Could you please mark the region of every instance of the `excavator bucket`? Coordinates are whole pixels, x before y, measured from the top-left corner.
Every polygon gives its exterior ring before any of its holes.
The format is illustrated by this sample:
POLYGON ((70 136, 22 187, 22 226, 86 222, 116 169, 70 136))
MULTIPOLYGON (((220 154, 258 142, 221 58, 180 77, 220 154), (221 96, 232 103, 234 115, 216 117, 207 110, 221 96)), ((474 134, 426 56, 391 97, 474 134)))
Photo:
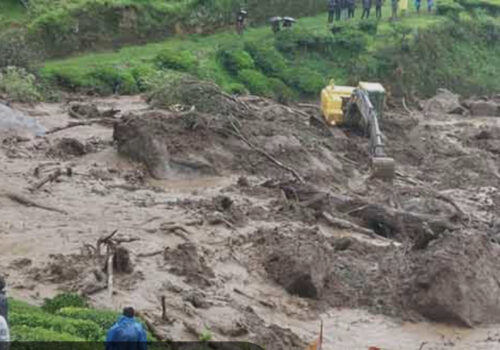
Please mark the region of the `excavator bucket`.
POLYGON ((387 157, 372 157, 372 177, 377 178, 384 180, 388 180, 389 181, 393 179, 395 175, 395 162, 393 158, 387 157))

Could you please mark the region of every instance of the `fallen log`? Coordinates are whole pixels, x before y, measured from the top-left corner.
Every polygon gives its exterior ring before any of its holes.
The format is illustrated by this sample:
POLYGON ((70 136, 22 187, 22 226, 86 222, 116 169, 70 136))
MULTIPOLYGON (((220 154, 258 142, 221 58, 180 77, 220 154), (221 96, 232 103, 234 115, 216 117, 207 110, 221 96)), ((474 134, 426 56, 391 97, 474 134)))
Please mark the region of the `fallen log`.
POLYGON ((68 123, 67 125, 59 127, 55 127, 47 131, 46 134, 51 134, 64 130, 80 126, 88 126, 97 123, 110 124, 115 122, 115 119, 111 118, 98 118, 96 119, 91 119, 83 121, 73 121, 68 123))
POLYGON ((5 193, 0 193, 0 196, 4 196, 9 199, 25 206, 30 207, 34 207, 45 210, 59 213, 67 215, 68 214, 66 211, 53 207, 45 205, 40 204, 20 194, 15 193, 11 192, 3 192, 5 193))
POLYGON ((46 177, 34 185, 30 190, 30 192, 33 192, 39 189, 44 185, 49 182, 54 182, 57 178, 63 174, 62 170, 59 167, 56 171, 50 174, 46 177))

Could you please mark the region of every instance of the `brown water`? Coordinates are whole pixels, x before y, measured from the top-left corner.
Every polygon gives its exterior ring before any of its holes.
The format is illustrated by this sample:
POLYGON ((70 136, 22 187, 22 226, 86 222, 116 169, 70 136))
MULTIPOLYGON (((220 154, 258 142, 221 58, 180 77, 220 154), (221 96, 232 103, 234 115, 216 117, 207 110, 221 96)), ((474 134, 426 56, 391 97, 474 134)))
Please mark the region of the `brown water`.
MULTIPOLYGON (((441 349, 470 350, 500 349, 500 335, 497 327, 466 329, 431 323, 402 323, 397 320, 355 309, 312 310, 304 300, 288 295, 283 289, 264 278, 259 266, 246 263, 244 258, 233 251, 227 243, 235 233, 232 228, 221 226, 190 226, 189 240, 209 251, 215 274, 223 277, 226 282, 207 292, 214 305, 207 309, 194 309, 186 304, 181 295, 166 290, 165 283, 175 284, 186 290, 190 288, 179 277, 165 271, 162 255, 138 259, 137 254, 150 252, 166 247, 173 247, 185 241, 179 236, 159 234, 158 227, 161 222, 186 223, 200 217, 200 211, 171 204, 182 199, 210 199, 237 181, 237 175, 219 177, 179 178, 168 181, 149 180, 148 185, 159 187, 164 191, 143 190, 131 191, 115 188, 109 185, 124 183, 119 177, 105 182, 92 176, 91 169, 113 169, 118 172, 133 171, 137 166, 117 156, 114 148, 110 147, 100 152, 70 161, 59 161, 61 165, 72 166, 76 174, 71 178, 62 177, 60 182, 46 185, 44 190, 29 196, 33 199, 69 211, 67 215, 22 206, 4 197, 0 197, 0 269, 8 274, 9 295, 39 303, 46 297, 54 295, 60 285, 48 282, 34 282, 26 269, 19 269, 10 264, 20 258, 29 258, 34 266, 41 266, 48 261, 50 254, 77 254, 85 243, 95 243, 99 237, 117 228, 121 235, 139 237, 139 241, 127 245, 134 257, 136 270, 142 273, 144 279, 128 288, 117 287, 116 293, 110 302, 105 291, 92 296, 92 302, 97 306, 117 309, 130 304, 150 314, 152 319, 158 322, 159 308, 159 295, 168 295, 168 313, 176 322, 169 324, 158 323, 158 327, 177 340, 191 340, 197 338, 183 326, 187 322, 199 328, 206 326, 214 329, 215 340, 231 338, 216 331, 222 325, 230 324, 238 318, 240 308, 251 306, 266 324, 276 324, 290 329, 306 342, 312 341, 318 335, 320 319, 324 321, 324 350, 345 349, 367 349, 370 345, 388 349, 420 350, 441 349), (278 306, 272 309, 254 301, 262 298, 278 306), (234 293, 235 287, 256 299, 234 293)), ((2 149, 0 153, 0 180, 2 189, 27 194, 26 188, 36 180, 32 174, 37 165, 51 161, 42 152, 33 152, 21 157, 9 158, 2 149)), ((26 111, 48 127, 63 125, 69 120, 60 104, 42 104, 26 111)), ((71 137, 84 141, 91 136, 110 140, 113 130, 98 125, 74 128, 49 136, 48 139, 71 137)), ((96 100, 103 106, 111 106, 124 110, 140 110, 147 107, 137 96, 96 100)), ((267 200, 239 196, 235 199, 266 208, 267 200)), ((243 235, 262 225, 270 225, 256 220, 237 232, 243 235)), ((40 141, 34 139, 27 147, 40 141)), ((386 244, 383 240, 373 244, 386 244)))

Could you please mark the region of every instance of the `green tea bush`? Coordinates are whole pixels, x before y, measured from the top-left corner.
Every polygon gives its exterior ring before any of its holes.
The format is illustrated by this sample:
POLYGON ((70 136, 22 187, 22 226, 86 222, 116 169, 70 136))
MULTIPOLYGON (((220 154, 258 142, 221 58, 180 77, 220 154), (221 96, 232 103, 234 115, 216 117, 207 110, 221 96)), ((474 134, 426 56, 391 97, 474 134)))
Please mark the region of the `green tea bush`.
POLYGON ((148 81, 158 73, 158 71, 152 65, 148 64, 138 64, 132 68, 131 73, 136 83, 137 87, 140 92, 144 92, 148 90, 148 81))
POLYGON ((48 314, 32 313, 23 313, 19 314, 15 313, 11 313, 9 316, 9 323, 13 326, 26 326, 34 328, 43 328, 68 334, 91 341, 98 341, 102 339, 104 335, 100 327, 94 322, 86 320, 71 319, 48 314))
POLYGON ((447 16, 452 18, 457 19, 459 15, 463 10, 464 12, 464 7, 462 6, 457 2, 453 0, 442 0, 438 2, 437 7, 437 14, 447 16))
POLYGON ((242 49, 237 47, 225 47, 218 49, 217 56, 224 68, 232 74, 237 76, 239 72, 243 70, 252 69, 255 67, 254 61, 249 53, 242 49))
POLYGON ((226 91, 231 94, 240 95, 244 95, 248 93, 248 91, 244 85, 240 83, 232 83, 225 86, 223 86, 223 90, 226 91))
POLYGON ((275 37, 275 47, 280 51, 284 53, 292 56, 300 49, 308 46, 307 43, 312 39, 312 33, 304 29, 299 27, 295 27, 290 30, 286 30, 278 32, 275 37))
POLYGON ((254 94, 264 96, 271 96, 272 92, 267 77, 259 71, 251 69, 244 69, 239 72, 238 77, 239 80, 244 83, 251 93, 254 94))
POLYGON ((42 310, 50 313, 55 313, 59 310, 66 307, 86 307, 88 306, 87 302, 84 298, 77 294, 71 293, 63 293, 58 295, 53 298, 49 298, 45 299, 42 306, 42 310))
POLYGON ((157 66, 162 69, 171 69, 183 71, 188 72, 195 72, 197 68, 198 64, 198 60, 190 51, 184 50, 176 50, 167 48, 163 50, 156 56, 154 60, 157 66))
POLYGON ((378 21, 375 19, 369 19, 358 22, 358 26, 359 30, 369 34, 374 36, 377 32, 378 26, 378 21))
POLYGON ((247 42, 245 46, 246 51, 250 53, 254 61, 256 66, 263 72, 268 75, 277 75, 283 71, 287 68, 287 63, 284 57, 272 46, 266 46, 261 43, 257 42, 247 42))
POLYGON ((95 79, 98 83, 95 88, 96 92, 102 95, 106 95, 115 92, 122 94, 133 94, 139 92, 139 88, 135 79, 131 72, 127 70, 116 67, 108 66, 101 66, 96 68, 88 74, 89 78, 95 79))
POLYGON ((36 79, 34 75, 27 72, 24 68, 20 68, 12 66, 8 66, 0 71, 0 92, 4 93, 9 99, 13 101, 34 103, 39 101, 43 98, 36 83, 36 79))
POLYGON ((298 97, 296 93, 290 88, 281 80, 277 78, 270 78, 268 81, 272 94, 273 98, 280 103, 286 104, 292 101, 298 97))
POLYGON ((317 72, 307 68, 303 67, 297 67, 293 68, 286 69, 281 78, 289 86, 302 93, 303 95, 312 96, 318 95, 324 86, 326 82, 324 77, 317 72))
POLYGON ((73 319, 86 320, 91 321, 98 325, 102 329, 108 330, 116 321, 119 317, 119 313, 113 311, 105 310, 100 310, 87 308, 75 307, 65 307, 57 311, 57 315, 73 319))
POLYGON ((62 332, 54 330, 37 327, 30 327, 26 325, 15 325, 10 328, 11 336, 11 341, 22 342, 58 342, 56 341, 65 342, 81 342, 86 341, 86 339, 62 332))
POLYGON ((14 28, 0 30, 0 67, 11 66, 25 67, 25 68, 34 66, 42 58, 42 52, 36 49, 37 45, 34 43, 27 41, 24 29, 14 28))

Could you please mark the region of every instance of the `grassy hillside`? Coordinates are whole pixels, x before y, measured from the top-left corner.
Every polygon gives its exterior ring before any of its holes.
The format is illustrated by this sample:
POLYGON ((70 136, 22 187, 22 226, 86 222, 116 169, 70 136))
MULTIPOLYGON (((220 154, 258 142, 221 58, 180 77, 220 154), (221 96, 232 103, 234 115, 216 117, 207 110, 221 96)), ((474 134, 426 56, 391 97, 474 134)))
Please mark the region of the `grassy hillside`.
MULTIPOLYGON (((119 316, 118 312, 103 310, 90 309, 80 297, 72 295, 63 294, 45 302, 41 308, 26 303, 21 301, 9 299, 9 320, 11 331, 11 341, 104 341, 108 330, 112 326, 119 316)), ((148 339, 152 339, 150 334, 148 339)))
MULTIPOLYGON (((294 28, 274 35, 268 25, 250 27, 241 39, 231 29, 210 34, 179 34, 161 42, 126 47, 108 52, 96 52, 70 58, 48 61, 35 71, 43 85, 42 90, 33 85, 33 76, 13 70, 0 74, 0 92, 12 96, 28 95, 27 101, 35 101, 47 96, 46 87, 95 94, 132 94, 151 91, 173 75, 188 74, 216 82, 230 93, 251 93, 275 98, 284 101, 300 97, 316 99, 322 87, 333 77, 338 83, 355 84, 360 80, 377 80, 383 82, 395 94, 427 96, 433 94, 438 87, 446 87, 466 95, 500 91, 500 82, 493 78, 499 74, 498 53, 500 43, 498 39, 499 17, 492 16, 489 7, 484 7, 483 1, 494 7, 499 0, 441 0, 436 14, 416 14, 411 1, 409 13, 397 21, 390 21, 390 2, 385 2, 382 21, 361 21, 359 5, 354 20, 335 23, 333 28, 326 23, 326 14, 300 18, 294 28)), ((49 6, 29 9, 27 27, 30 32, 42 22, 47 22, 47 30, 57 23, 76 24, 66 16, 79 8, 88 15, 104 6, 112 13, 117 5, 126 8, 161 8, 183 18, 183 11, 191 6, 198 10, 211 6, 204 21, 209 17, 208 13, 223 15, 225 10, 236 4, 233 0, 157 0, 93 0, 91 7, 88 0, 31 0, 49 6)), ((13 35, 7 35, 4 42, 0 35, 0 67, 4 53, 17 53, 14 60, 6 61, 10 65, 30 66, 30 57, 37 55, 13 35), (1 46, 7 41, 16 46, 15 51, 1 46)), ((95 44, 95 30, 80 26, 70 44, 63 37, 50 39, 52 47, 72 51, 71 43, 82 43, 81 37, 95 44)), ((105 12, 99 15, 111 26, 116 18, 105 12)), ((142 23, 138 30, 149 30, 148 24, 142 23)), ((110 36, 98 35, 100 40, 109 40, 110 36)), ((61 31, 50 29, 50 33, 60 35, 61 31)), ((264 4, 278 4, 279 2, 267 1, 264 4)), ((313 10, 315 2, 310 0, 309 4, 313 10)))
POLYGON ((118 47, 125 44, 149 42, 171 36, 186 33, 206 33, 234 22, 235 12, 242 7, 248 10, 250 25, 262 24, 272 15, 305 16, 315 14, 325 10, 325 0, 152 0, 29 0, 29 10, 24 10, 13 0, 7 0, 6 12, 14 14, 18 20, 10 20, 9 24, 2 27, 22 31, 29 42, 38 43, 47 57, 60 57, 76 52, 89 51, 102 48, 118 47))
POLYGON ((249 29, 242 39, 232 32, 223 32, 207 36, 197 35, 179 36, 159 43, 127 47, 114 52, 100 53, 47 62, 40 72, 44 80, 72 91, 85 91, 105 94, 113 92, 113 87, 119 86, 119 93, 130 94, 149 90, 159 81, 166 79, 172 74, 185 73, 216 82, 229 92, 237 93, 246 91, 285 100, 299 97, 317 97, 321 88, 331 77, 340 83, 356 84, 360 79, 381 80, 396 93, 430 95, 439 87, 447 87, 465 94, 500 91, 500 83, 492 78, 498 75, 499 41, 495 41, 498 30, 498 20, 484 14, 477 16, 462 10, 460 18, 412 13, 396 22, 387 21, 391 9, 385 4, 382 22, 353 20, 339 24, 335 35, 331 31, 324 14, 300 19, 294 29, 274 35, 267 26, 249 29))

